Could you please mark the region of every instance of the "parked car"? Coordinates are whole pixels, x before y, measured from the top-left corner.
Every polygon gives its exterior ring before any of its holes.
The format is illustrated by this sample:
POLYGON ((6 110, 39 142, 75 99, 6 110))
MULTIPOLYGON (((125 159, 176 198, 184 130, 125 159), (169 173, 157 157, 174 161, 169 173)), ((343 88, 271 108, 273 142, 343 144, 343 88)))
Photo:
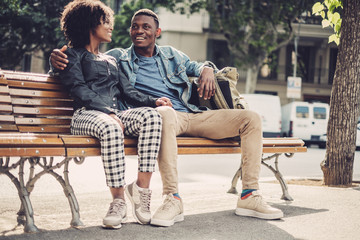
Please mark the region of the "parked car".
POLYGON ((320 136, 326 135, 327 128, 327 124, 329 116, 329 105, 326 103, 316 103, 302 102, 296 101, 282 106, 282 136, 293 137, 298 137, 304 140, 307 145, 313 144, 317 144, 321 148, 326 148, 326 141, 320 136))
MULTIPOLYGON (((356 150, 360 150, 360 117, 358 120, 357 126, 356 141, 356 150)), ((321 140, 326 142, 327 140, 327 135, 325 134, 320 137, 321 140)))
POLYGON ((260 115, 262 119, 263 135, 265 137, 281 137, 281 107, 280 100, 279 96, 270 95, 266 94, 243 94, 245 99, 248 104, 250 110, 252 110, 256 112, 260 115))

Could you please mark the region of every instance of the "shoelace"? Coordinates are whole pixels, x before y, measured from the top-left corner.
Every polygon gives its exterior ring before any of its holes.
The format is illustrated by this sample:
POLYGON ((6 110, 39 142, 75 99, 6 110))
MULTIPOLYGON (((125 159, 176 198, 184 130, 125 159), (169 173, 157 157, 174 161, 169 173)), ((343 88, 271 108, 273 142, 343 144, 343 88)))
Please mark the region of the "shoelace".
POLYGON ((116 215, 120 213, 122 208, 123 208, 124 205, 125 207, 125 203, 123 202, 112 202, 110 205, 109 211, 108 214, 112 215, 116 215))
POLYGON ((163 205, 162 209, 165 210, 166 210, 170 209, 174 204, 175 206, 175 201, 174 203, 175 199, 172 197, 168 197, 170 198, 167 198, 165 203, 163 205))
POLYGON ((147 193, 143 192, 140 192, 140 202, 141 208, 144 212, 145 211, 149 212, 150 210, 151 193, 152 192, 147 193))
POLYGON ((265 203, 261 195, 257 194, 253 196, 255 201, 255 207, 256 209, 259 205, 261 206, 265 205, 265 203))

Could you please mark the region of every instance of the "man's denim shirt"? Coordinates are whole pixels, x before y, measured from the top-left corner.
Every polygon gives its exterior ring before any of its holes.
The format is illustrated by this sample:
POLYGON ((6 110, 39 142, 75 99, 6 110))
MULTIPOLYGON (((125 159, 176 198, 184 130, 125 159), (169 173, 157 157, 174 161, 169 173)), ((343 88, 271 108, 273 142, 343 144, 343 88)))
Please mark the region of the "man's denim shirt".
MULTIPOLYGON (((183 53, 170 46, 161 46, 155 45, 155 59, 159 67, 160 73, 163 78, 165 83, 168 87, 177 91, 183 102, 192 112, 202 112, 197 106, 189 103, 189 100, 191 96, 192 88, 192 84, 189 80, 188 76, 198 77, 202 68, 206 64, 193 61, 190 61, 189 57, 183 53)), ((120 68, 128 78, 131 84, 135 86, 137 72, 139 68, 138 63, 139 60, 135 53, 133 45, 127 49, 117 48, 109 50, 106 54, 113 56, 118 62, 120 68)))

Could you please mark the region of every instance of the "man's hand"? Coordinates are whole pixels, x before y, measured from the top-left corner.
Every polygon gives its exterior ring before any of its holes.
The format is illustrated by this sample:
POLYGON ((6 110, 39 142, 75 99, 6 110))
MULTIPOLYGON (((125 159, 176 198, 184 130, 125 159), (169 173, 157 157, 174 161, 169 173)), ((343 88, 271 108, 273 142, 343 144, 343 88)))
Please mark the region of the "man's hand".
POLYGON ((123 132, 124 132, 124 125, 120 119, 113 113, 110 113, 109 116, 113 118, 115 121, 116 119, 116 121, 120 126, 121 127, 123 132))
POLYGON ((66 67, 68 62, 67 57, 68 56, 64 53, 67 49, 67 46, 65 45, 60 49, 54 49, 51 54, 50 57, 50 61, 52 66, 57 69, 62 70, 64 70, 66 67))
POLYGON ((197 90, 200 98, 203 97, 205 101, 206 100, 209 99, 213 96, 215 95, 215 80, 214 71, 212 68, 208 67, 204 67, 201 74, 199 78, 198 88, 197 90))
POLYGON ((166 97, 160 97, 162 98, 158 98, 156 101, 156 106, 167 106, 172 107, 172 104, 170 99, 166 97))

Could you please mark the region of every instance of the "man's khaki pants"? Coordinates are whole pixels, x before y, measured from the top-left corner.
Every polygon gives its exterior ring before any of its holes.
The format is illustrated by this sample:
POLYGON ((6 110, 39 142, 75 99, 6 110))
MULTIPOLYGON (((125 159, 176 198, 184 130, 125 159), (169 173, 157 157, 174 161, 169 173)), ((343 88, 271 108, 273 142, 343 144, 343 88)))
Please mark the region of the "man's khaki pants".
POLYGON ((158 160, 159 168, 163 184, 163 194, 178 193, 177 154, 178 156, 176 136, 184 136, 203 137, 213 139, 219 139, 240 136, 241 140, 242 158, 242 189, 259 189, 258 182, 260 169, 262 149, 262 132, 261 119, 259 115, 253 111, 236 109, 229 109, 211 110, 198 113, 188 113, 176 111, 172 108, 168 107, 158 107, 157 109, 162 117, 163 126, 161 143, 158 160))

